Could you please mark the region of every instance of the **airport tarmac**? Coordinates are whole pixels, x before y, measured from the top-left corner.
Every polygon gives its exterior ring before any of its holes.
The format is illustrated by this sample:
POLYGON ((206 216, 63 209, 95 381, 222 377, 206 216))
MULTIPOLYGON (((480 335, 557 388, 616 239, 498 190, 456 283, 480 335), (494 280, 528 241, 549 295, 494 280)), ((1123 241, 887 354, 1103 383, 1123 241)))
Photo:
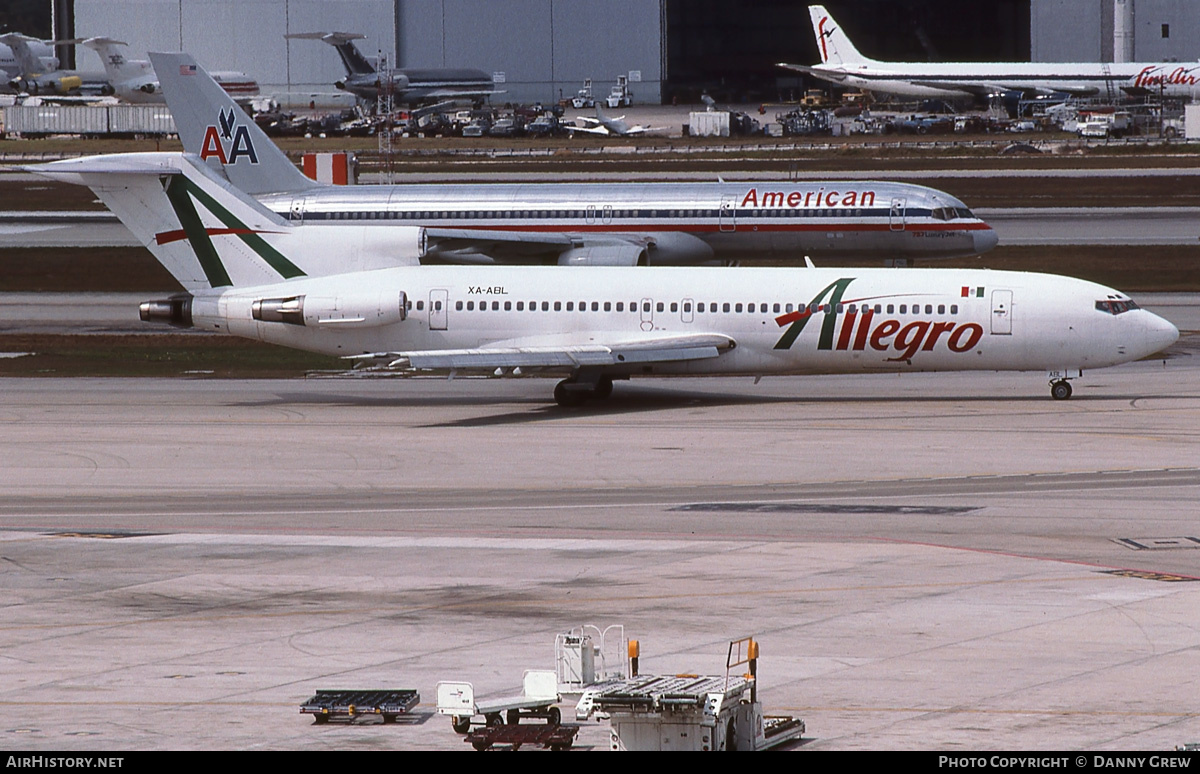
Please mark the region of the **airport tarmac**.
MULTIPOLYGON (((302 380, 0 379, 0 545, 5 614, 0 629, 0 736, 8 748, 51 750, 253 749, 470 749, 432 709, 437 680, 469 679, 480 695, 511 694, 527 668, 553 668, 554 635, 583 624, 619 624, 642 645, 641 672, 722 674, 727 641, 752 634, 761 643, 760 696, 768 713, 802 717, 808 728, 801 750, 1164 750, 1200 740, 1200 527, 1200 365, 1190 344, 1170 358, 1087 373, 1070 402, 1051 401, 1043 374, 909 374, 902 376, 649 380, 618 384, 610 402, 571 411, 550 404, 551 380, 311 379, 302 380), (416 688, 423 698, 409 723, 316 726, 297 709, 316 689, 416 688)), ((577 749, 608 749, 607 726, 591 720, 579 733, 577 749)))

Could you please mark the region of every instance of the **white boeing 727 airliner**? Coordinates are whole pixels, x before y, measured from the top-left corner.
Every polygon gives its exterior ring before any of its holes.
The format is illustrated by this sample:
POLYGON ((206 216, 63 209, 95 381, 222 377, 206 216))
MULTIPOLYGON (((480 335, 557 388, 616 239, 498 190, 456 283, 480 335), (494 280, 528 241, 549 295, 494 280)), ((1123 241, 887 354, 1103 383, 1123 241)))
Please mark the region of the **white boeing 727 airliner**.
POLYGON ((377 363, 408 371, 480 372, 505 376, 539 372, 564 374, 554 396, 561 405, 610 394, 613 380, 645 375, 748 375, 980 370, 1049 371, 1052 396, 1064 400, 1082 370, 1124 363, 1158 352, 1178 339, 1177 329, 1115 290, 1086 281, 1043 274, 957 269, 680 268, 396 266, 403 249, 416 256, 424 250, 425 229, 396 227, 388 237, 369 226, 298 225, 285 220, 219 178, 204 162, 189 154, 142 153, 64 160, 25 169, 56 179, 88 185, 183 286, 187 293, 142 305, 141 318, 256 339, 295 348, 377 363))
POLYGON ((830 260, 847 257, 944 258, 971 256, 988 251, 997 244, 996 233, 955 197, 923 186, 873 181, 706 183, 440 184, 340 186, 320 184, 304 176, 187 54, 150 54, 185 150, 209 162, 239 188, 292 222, 427 228, 428 261, 465 264, 511 263, 616 266, 697 264, 809 255, 830 260))
POLYGON ((845 32, 822 5, 813 5, 808 8, 821 62, 811 66, 783 63, 778 66, 824 79, 841 87, 913 98, 949 99, 959 97, 986 98, 1011 92, 1026 96, 1070 95, 1080 97, 1158 94, 1193 99, 1200 94, 1200 62, 1084 63, 1028 62, 891 62, 872 59, 859 52, 845 32))

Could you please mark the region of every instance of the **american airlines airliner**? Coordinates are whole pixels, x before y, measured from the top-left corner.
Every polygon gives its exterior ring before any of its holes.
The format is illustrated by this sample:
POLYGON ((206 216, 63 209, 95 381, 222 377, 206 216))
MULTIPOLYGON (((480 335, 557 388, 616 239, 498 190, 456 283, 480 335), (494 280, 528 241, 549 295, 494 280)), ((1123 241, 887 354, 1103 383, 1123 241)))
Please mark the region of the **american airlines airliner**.
POLYGON ((709 183, 432 184, 340 186, 320 184, 304 176, 188 55, 151 53, 151 57, 185 150, 209 162, 242 191, 253 195, 268 208, 295 223, 424 227, 428 241, 427 261, 466 264, 511 263, 614 266, 681 265, 785 258, 950 258, 982 254, 997 245, 996 233, 957 198, 925 186, 873 181, 709 183))

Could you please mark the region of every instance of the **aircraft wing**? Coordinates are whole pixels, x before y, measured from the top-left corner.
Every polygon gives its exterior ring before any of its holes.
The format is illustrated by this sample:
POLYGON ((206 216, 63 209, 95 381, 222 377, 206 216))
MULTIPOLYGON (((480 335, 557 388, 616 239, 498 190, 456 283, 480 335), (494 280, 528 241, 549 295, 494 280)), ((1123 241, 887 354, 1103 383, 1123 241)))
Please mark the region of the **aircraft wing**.
POLYGON ((824 68, 820 68, 788 63, 777 63, 776 66, 820 78, 829 81, 837 83, 843 82, 847 78, 847 74, 843 72, 829 70, 824 68))
POLYGON ((968 94, 986 98, 990 95, 1012 90, 999 84, 991 84, 979 82, 945 82, 923 79, 910 81, 914 85, 930 88, 943 90, 949 93, 968 94))
POLYGON ((557 263, 564 252, 589 248, 599 248, 608 250, 610 262, 601 265, 635 265, 644 250, 657 244, 658 238, 652 234, 548 232, 470 229, 426 228, 427 248, 426 257, 435 261, 456 264, 504 264, 557 263))
POLYGON ((577 125, 572 127, 570 126, 565 127, 568 132, 582 132, 608 136, 614 133, 602 125, 583 126, 577 125))
POLYGON ((567 234, 555 232, 521 232, 497 230, 455 229, 434 228, 426 230, 429 257, 452 263, 481 264, 516 262, 525 262, 540 258, 553 263, 559 253, 576 246, 578 240, 567 234))
POLYGON ((427 89, 421 88, 404 90, 405 99, 451 99, 469 97, 487 97, 507 93, 503 90, 485 89, 464 89, 448 87, 427 89))
POLYGON ((559 335, 554 342, 542 342, 538 336, 505 346, 500 343, 494 346, 469 349, 383 352, 354 356, 348 359, 383 364, 390 368, 421 370, 469 370, 492 371, 498 368, 528 368, 573 370, 579 368, 674 362, 714 358, 737 345, 732 338, 718 334, 691 334, 678 336, 638 337, 605 343, 570 344, 559 335))

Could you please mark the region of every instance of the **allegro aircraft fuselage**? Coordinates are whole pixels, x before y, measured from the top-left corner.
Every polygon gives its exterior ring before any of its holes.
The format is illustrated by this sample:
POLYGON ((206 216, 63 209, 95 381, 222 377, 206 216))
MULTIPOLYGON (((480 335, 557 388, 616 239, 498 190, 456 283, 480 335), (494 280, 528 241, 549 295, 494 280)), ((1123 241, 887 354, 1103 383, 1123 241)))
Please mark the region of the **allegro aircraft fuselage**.
POLYGON ((1131 361, 1161 350, 1178 339, 1177 329, 1115 290, 1088 281, 1041 274, 965 269, 646 267, 420 266, 404 259, 426 254, 429 228, 400 224, 386 230, 364 225, 335 226, 288 221, 229 184, 197 157, 188 154, 142 153, 63 160, 26 169, 54 179, 88 185, 167 268, 187 293, 141 305, 141 319, 218 332, 414 371, 471 372, 508 376, 544 371, 568 376, 555 389, 555 399, 564 405, 611 393, 613 379, 662 374, 798 374, 902 371, 1041 370, 1050 373, 1054 398, 1070 397, 1069 381, 1084 370, 1131 361))

